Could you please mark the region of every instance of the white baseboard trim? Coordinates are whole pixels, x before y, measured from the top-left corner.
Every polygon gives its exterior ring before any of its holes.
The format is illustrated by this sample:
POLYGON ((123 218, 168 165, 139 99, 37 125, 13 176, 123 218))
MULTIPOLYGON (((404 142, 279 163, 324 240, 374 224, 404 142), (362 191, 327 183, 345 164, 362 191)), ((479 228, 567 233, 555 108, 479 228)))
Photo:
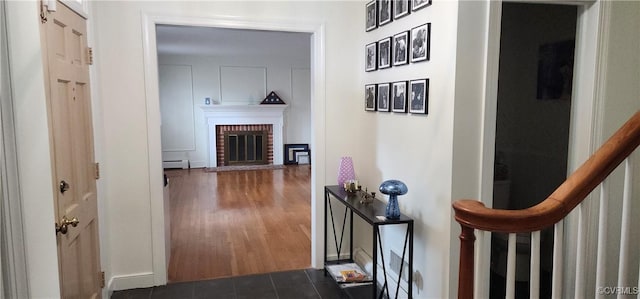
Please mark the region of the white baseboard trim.
POLYGON ((110 292, 113 291, 132 289, 139 288, 154 287, 154 276, 152 272, 145 272, 143 273, 139 273, 127 275, 114 275, 109 281, 108 288, 110 292))
POLYGON ((207 162, 205 161, 190 161, 190 167, 193 168, 203 168, 207 167, 207 162))

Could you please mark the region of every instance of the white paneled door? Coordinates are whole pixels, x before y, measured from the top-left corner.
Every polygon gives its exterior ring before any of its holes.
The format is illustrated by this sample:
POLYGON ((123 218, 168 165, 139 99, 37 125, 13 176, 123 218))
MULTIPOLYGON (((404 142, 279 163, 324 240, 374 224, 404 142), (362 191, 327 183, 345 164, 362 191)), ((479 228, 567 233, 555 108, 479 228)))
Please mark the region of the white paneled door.
POLYGON ((41 30, 45 60, 47 96, 53 163, 52 167, 56 214, 55 232, 57 236, 57 242, 62 298, 100 298, 103 281, 100 267, 96 186, 97 172, 94 156, 89 79, 89 68, 90 58, 86 33, 86 20, 58 1, 56 11, 45 14, 41 30))

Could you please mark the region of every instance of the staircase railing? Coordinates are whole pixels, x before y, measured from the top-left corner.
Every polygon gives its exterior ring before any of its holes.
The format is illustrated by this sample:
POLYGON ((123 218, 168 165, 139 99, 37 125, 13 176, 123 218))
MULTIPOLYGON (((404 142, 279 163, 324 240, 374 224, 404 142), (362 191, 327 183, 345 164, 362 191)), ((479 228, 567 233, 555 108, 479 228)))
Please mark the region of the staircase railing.
MULTIPOLYGON (((482 202, 475 200, 459 200, 454 202, 455 218, 461 225, 458 294, 459 299, 473 298, 474 290, 474 255, 475 229, 491 232, 509 233, 509 252, 508 256, 506 298, 514 298, 515 254, 515 233, 532 232, 532 239, 537 238, 537 248, 532 240, 532 256, 530 298, 537 298, 539 283, 534 267, 534 263, 539 263, 539 239, 541 230, 552 226, 562 220, 577 206, 625 160, 626 164, 623 206, 628 207, 631 200, 632 174, 632 164, 630 156, 640 144, 640 111, 634 115, 578 169, 572 174, 546 199, 533 207, 521 210, 506 210, 486 208, 482 202)), ((560 293, 560 278, 554 277, 552 289, 553 297, 563 297, 560 293)), ((606 209, 600 209, 600 219, 606 216, 606 209)), ((604 263, 598 262, 598 271, 604 271, 604 263)), ((624 214, 622 228, 630 231, 628 222, 625 229, 624 214)), ((598 252, 598 259, 605 258, 603 253, 598 252)), ((602 196, 601 203, 605 202, 607 196, 602 196)), ((621 264, 625 254, 621 250, 621 264)), ((576 295, 581 296, 580 291, 576 291, 576 295)), ((605 281, 597 277, 600 282, 605 281)), ((582 287, 577 284, 576 289, 582 287)), ((554 258, 558 255, 554 252, 554 258)), ((558 274, 554 270, 554 276, 558 274)))

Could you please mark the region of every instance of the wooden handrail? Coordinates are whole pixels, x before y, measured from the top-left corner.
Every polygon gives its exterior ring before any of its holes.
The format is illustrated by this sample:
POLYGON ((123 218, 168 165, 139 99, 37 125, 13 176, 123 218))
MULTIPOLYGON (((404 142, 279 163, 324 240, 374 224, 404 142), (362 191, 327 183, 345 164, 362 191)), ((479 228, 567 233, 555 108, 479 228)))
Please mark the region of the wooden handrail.
POLYGON ((547 199, 532 207, 521 210, 506 210, 486 208, 482 202, 475 200, 459 200, 454 202, 455 218, 461 225, 480 230, 507 233, 530 232, 544 229, 556 223, 565 217, 623 161, 640 145, 640 111, 638 111, 591 157, 551 194, 547 199))
POLYGON ((474 229, 479 229, 485 231, 511 233, 538 231, 551 226, 565 217, 579 204, 623 161, 640 145, 640 111, 638 111, 590 158, 546 199, 533 207, 521 210, 510 210, 492 209, 485 207, 483 203, 475 200, 459 200, 453 203, 455 218, 461 225, 461 235, 458 294, 458 299, 473 299, 474 271, 474 229))

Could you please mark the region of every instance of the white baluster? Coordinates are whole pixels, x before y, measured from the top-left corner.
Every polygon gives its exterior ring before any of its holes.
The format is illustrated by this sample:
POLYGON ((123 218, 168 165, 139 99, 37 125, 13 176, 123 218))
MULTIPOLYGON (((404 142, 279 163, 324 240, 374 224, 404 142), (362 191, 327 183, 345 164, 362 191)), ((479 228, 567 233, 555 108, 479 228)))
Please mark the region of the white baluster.
POLYGON ((490 258, 491 240, 492 233, 487 231, 476 230, 477 239, 475 245, 475 250, 474 293, 474 298, 485 298, 489 296, 489 285, 490 277, 489 279, 490 267, 490 258))
POLYGON ((530 299, 539 299, 540 275, 540 251, 541 231, 536 231, 531 233, 531 250, 530 273, 530 299))
POLYGON ((509 233, 508 244, 507 265, 506 290, 506 294, 505 299, 515 299, 515 279, 516 257, 516 233, 509 233))
POLYGON ((562 299, 562 294, 563 262, 564 264, 563 255, 563 236, 564 226, 562 220, 555 224, 554 229, 554 242, 553 263, 552 286, 552 299, 562 299))
MULTIPOLYGON (((597 257, 596 280, 596 287, 604 287, 606 283, 606 268, 607 232, 608 222, 607 218, 608 212, 608 195, 609 187, 608 180, 606 179, 601 183, 600 196, 599 219, 598 226, 599 224, 598 234, 597 257)), ((596 291, 596 298, 604 298, 605 294, 598 294, 596 291)))
POLYGON ((584 204, 580 204, 578 208, 579 209, 578 220, 578 225, 576 255, 576 272, 575 283, 574 298, 586 298, 585 293, 585 247, 586 239, 585 235, 586 231, 586 221, 583 220, 587 213, 586 208, 587 208, 584 204))
MULTIPOLYGON (((620 251, 618 275, 618 287, 629 287, 630 285, 628 280, 629 250, 629 238, 631 227, 631 220, 630 216, 631 210, 631 205, 633 170, 632 156, 629 156, 625 161, 625 176, 624 181, 623 202, 622 213, 621 228, 620 251)), ((617 298, 624 298, 623 294, 619 293, 617 298)))

